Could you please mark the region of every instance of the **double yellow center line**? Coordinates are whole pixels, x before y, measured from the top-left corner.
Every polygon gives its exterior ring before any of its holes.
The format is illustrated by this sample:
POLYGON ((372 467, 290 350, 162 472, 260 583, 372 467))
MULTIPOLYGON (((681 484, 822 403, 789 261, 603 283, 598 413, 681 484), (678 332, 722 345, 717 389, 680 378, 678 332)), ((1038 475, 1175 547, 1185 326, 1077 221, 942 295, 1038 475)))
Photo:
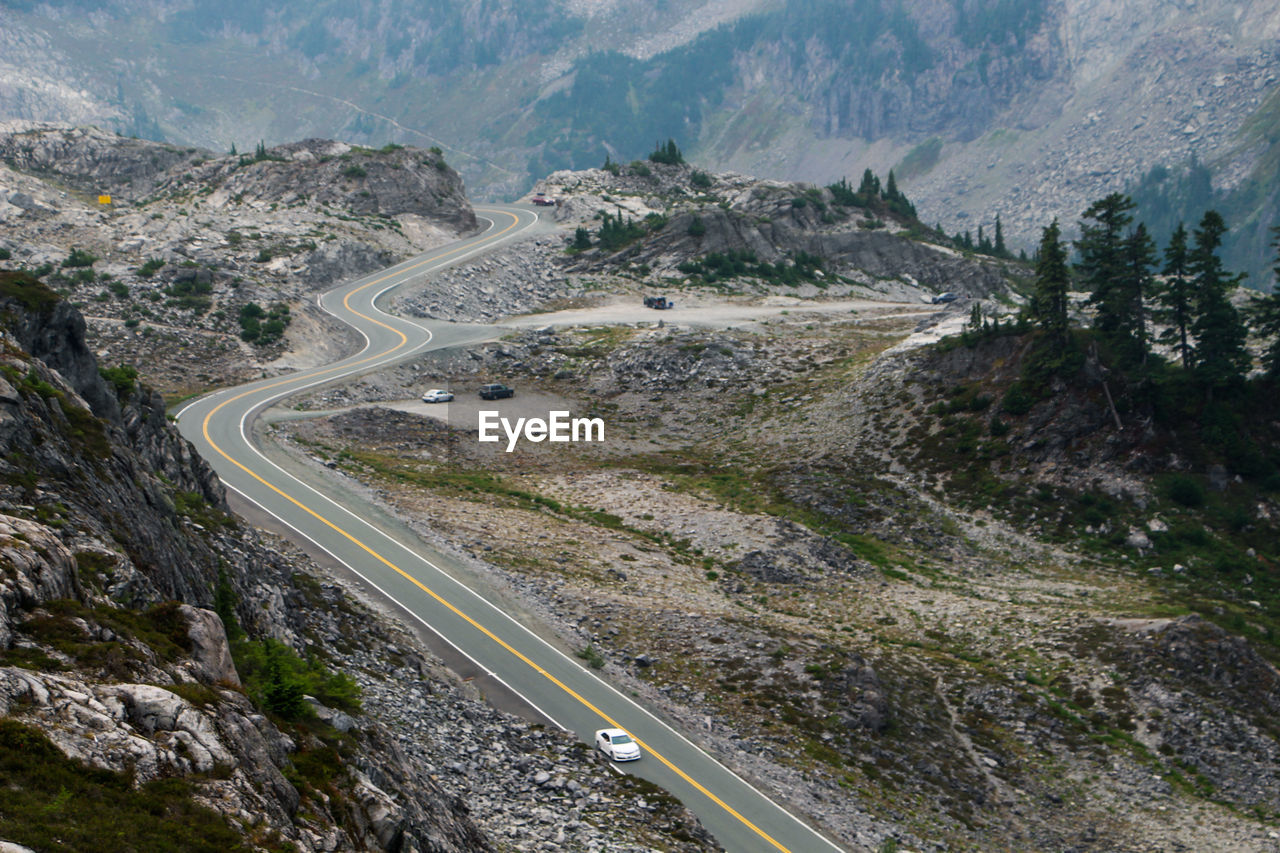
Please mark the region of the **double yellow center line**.
MULTIPOLYGON (((202 420, 202 433, 205 440, 214 451, 249 477, 327 527, 409 582, 485 636, 555 685, 572 698, 615 728, 624 728, 621 724, 537 663, 403 569, 343 528, 264 478, 230 455, 215 442, 210 433, 210 423, 220 410, 250 395, 289 385, 299 380, 297 376, 241 392, 217 405, 202 420)), ((397 276, 472 248, 478 244, 468 244, 426 259, 412 266, 369 282, 349 292, 343 299, 343 306, 353 314, 398 336, 401 341, 389 349, 356 362, 323 370, 305 377, 313 378, 376 361, 392 354, 406 346, 409 341, 404 332, 352 308, 349 300, 357 294, 397 276)), ((782 853, 790 853, 789 850, 653 748, 632 735, 639 745, 674 773, 782 853)), ((504 213, 512 218, 512 224, 479 242, 495 240, 512 230, 519 222, 517 217, 504 213)))

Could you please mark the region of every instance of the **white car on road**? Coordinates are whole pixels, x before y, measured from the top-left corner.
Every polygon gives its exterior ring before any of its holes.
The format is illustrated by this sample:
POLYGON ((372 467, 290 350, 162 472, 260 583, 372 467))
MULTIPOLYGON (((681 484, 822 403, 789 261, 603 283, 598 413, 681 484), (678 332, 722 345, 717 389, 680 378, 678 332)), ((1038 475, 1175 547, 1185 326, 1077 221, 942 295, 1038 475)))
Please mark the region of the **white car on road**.
POLYGON ((636 760, 641 757, 640 747, 623 731, 619 729, 604 729, 596 732, 596 746, 613 761, 618 762, 636 760))
POLYGON ((426 392, 422 398, 423 402, 427 403, 448 402, 454 400, 454 396, 450 391, 439 389, 433 389, 426 392))

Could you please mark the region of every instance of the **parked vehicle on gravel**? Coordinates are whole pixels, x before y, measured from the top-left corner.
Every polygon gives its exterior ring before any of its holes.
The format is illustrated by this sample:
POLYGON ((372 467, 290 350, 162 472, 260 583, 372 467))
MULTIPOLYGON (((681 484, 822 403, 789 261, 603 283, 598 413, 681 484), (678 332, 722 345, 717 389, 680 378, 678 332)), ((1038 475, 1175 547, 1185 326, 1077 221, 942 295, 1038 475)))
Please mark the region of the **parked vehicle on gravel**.
POLYGON ((504 384, 498 383, 491 383, 481 386, 479 393, 480 398, 484 400, 493 400, 506 398, 510 398, 514 396, 514 390, 504 384))
POLYGON ((645 307, 661 310, 673 308, 675 303, 664 296, 645 296, 643 302, 645 307))
POLYGON ((454 396, 451 392, 441 389, 430 389, 422 397, 423 403, 432 403, 449 402, 453 400, 454 396))

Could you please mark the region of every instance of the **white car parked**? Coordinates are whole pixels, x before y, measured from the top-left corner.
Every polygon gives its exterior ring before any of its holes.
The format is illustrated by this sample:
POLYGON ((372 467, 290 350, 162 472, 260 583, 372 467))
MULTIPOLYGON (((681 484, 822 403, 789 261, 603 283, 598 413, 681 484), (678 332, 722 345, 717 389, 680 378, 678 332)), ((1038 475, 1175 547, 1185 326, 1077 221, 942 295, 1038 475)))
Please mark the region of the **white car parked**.
POLYGON ((604 729, 596 732, 596 744, 599 749, 612 760, 616 762, 638 760, 641 756, 640 747, 623 731, 619 729, 604 729))
POLYGON ((454 400, 454 396, 450 391, 439 389, 433 389, 426 392, 422 398, 423 402, 427 403, 448 402, 454 400))

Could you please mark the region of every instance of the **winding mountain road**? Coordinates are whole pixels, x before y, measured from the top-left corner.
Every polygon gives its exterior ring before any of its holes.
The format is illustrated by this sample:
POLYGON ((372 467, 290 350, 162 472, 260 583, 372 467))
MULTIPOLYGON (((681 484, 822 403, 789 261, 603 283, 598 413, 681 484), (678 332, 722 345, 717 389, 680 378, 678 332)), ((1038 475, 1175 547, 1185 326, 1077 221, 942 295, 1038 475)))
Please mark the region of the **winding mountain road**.
POLYGON ((448 644, 475 674, 510 691, 548 719, 590 744, 595 729, 623 727, 644 747, 644 757, 624 768, 667 789, 689 807, 727 850, 808 853, 841 849, 692 743, 673 728, 531 630, 483 594, 459 580, 448 556, 370 513, 367 506, 318 481, 309 484, 267 458, 252 442, 251 423, 264 409, 295 393, 357 374, 373 371, 428 350, 463 345, 495 337, 494 327, 406 319, 382 312, 375 304, 382 295, 402 285, 513 240, 538 227, 538 214, 522 207, 494 206, 477 208, 477 216, 491 224, 485 231, 327 292, 319 299, 322 308, 357 329, 367 341, 362 351, 331 364, 216 392, 187 405, 178 415, 179 428, 217 472, 229 489, 288 529, 312 550, 324 551, 448 644))

